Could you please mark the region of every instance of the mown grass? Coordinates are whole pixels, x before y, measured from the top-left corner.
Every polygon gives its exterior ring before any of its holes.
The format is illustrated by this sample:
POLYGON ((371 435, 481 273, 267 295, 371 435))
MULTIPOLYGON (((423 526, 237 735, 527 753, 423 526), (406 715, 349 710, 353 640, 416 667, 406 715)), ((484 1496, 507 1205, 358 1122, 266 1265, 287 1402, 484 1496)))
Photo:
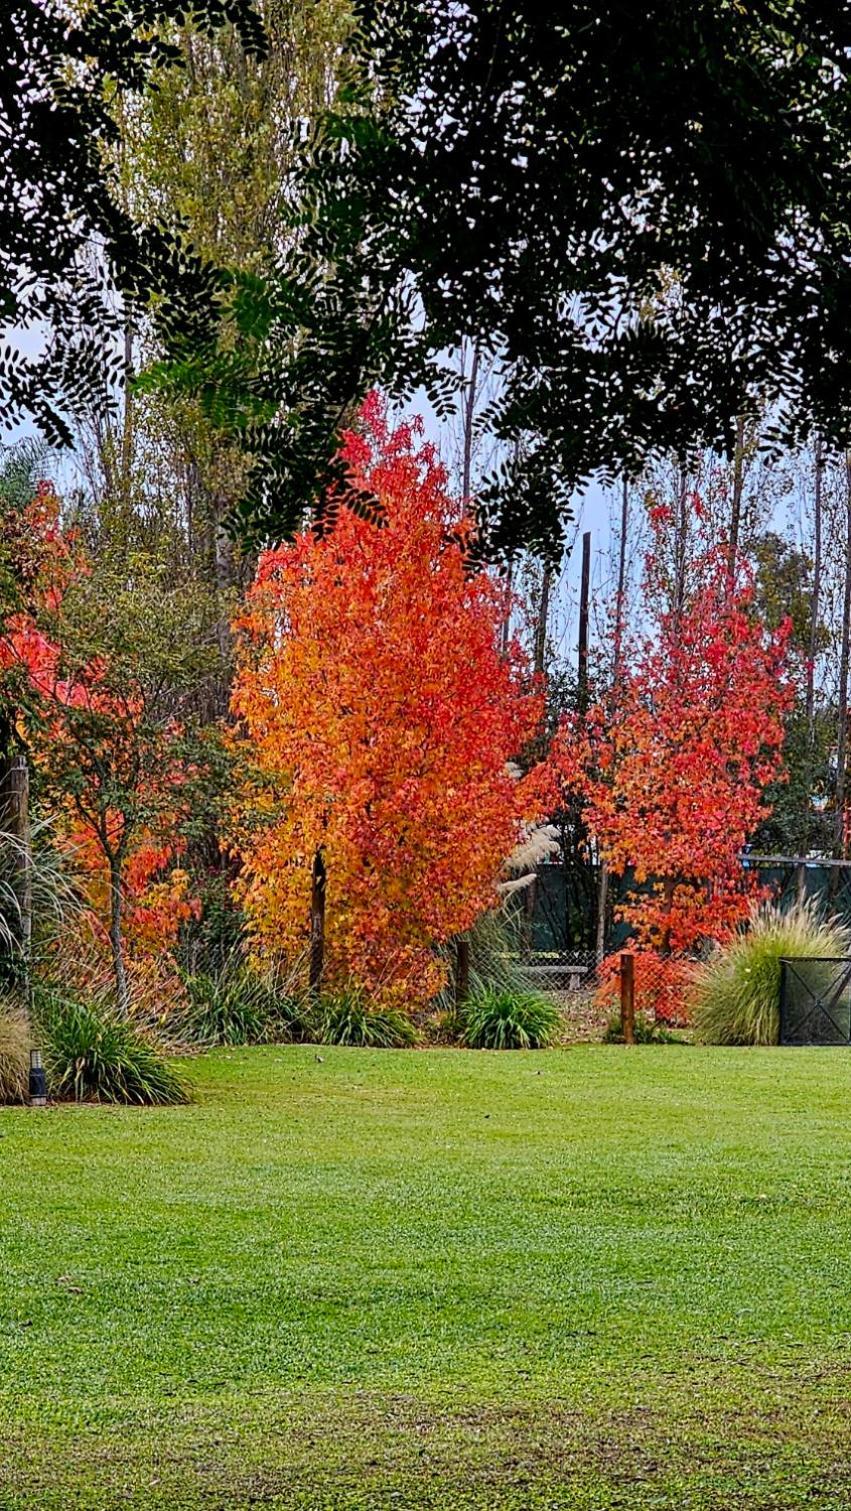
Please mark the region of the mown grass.
POLYGON ((851 1507, 851 1117, 851 1058, 842 1052, 603 1047, 521 1054, 297 1048, 218 1051, 190 1064, 196 1103, 172 1110, 80 1107, 0 1112, 0 1508, 275 1508, 281 1511, 370 1511, 394 1507, 488 1511, 596 1511, 624 1508, 694 1511, 851 1507))

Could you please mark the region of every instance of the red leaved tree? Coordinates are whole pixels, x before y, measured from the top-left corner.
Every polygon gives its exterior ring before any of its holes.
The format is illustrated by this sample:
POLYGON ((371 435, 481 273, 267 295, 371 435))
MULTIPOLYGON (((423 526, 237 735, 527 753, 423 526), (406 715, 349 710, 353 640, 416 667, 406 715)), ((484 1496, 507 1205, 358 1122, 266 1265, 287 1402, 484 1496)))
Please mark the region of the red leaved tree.
POLYGON ((781 776, 784 717, 793 695, 784 674, 788 627, 771 634, 756 618, 746 567, 732 582, 723 550, 706 550, 693 562, 686 598, 671 602, 651 560, 648 575, 648 609, 651 619, 646 636, 627 658, 616 687, 581 720, 572 718, 560 729, 553 760, 565 789, 580 801, 585 821, 612 873, 632 880, 620 913, 633 929, 637 949, 666 956, 726 937, 747 914, 753 894, 742 871, 740 853, 767 812, 764 789, 781 776))
POLYGON ((5 522, 4 544, 14 566, 18 592, 8 605, 0 627, 0 715, 38 769, 43 795, 55 805, 58 839, 73 859, 92 918, 95 937, 108 944, 119 1007, 126 1012, 129 1002, 126 942, 163 957, 181 921, 195 910, 179 860, 185 846, 179 829, 186 812, 182 792, 186 776, 179 722, 157 700, 163 677, 144 675, 145 639, 117 651, 101 628, 105 608, 100 600, 88 605, 84 614, 69 612, 69 604, 89 587, 89 566, 73 534, 62 530, 58 501, 49 485, 43 485, 30 506, 5 522))
POLYGON ((325 534, 305 529, 293 542, 264 554, 240 621, 239 667, 232 702, 256 776, 236 844, 242 861, 241 893, 257 947, 297 955, 310 949, 313 985, 323 970, 331 981, 354 980, 379 997, 427 1000, 444 978, 432 948, 465 930, 496 901, 495 883, 501 863, 516 842, 520 817, 537 815, 538 804, 507 767, 540 725, 542 706, 518 647, 499 651, 506 592, 491 575, 471 567, 468 550, 473 524, 448 495, 446 474, 414 425, 390 429, 377 398, 364 407, 362 432, 348 437, 344 451, 354 483, 378 498, 383 516, 378 526, 341 505, 325 534))

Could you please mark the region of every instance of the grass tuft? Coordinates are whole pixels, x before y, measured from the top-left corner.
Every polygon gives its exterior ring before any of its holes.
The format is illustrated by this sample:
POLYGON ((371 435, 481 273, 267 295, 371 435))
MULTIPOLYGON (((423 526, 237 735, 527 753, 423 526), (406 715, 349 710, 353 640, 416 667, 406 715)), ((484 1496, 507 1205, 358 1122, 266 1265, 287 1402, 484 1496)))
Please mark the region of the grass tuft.
POLYGON ((0 1002, 0 1103, 21 1103, 27 1099, 28 1091, 29 1059, 31 1036, 25 1015, 9 1003, 0 1002))
POLYGON ((90 999, 52 987, 40 987, 36 994, 36 1013, 43 1040, 48 1082, 52 1096, 77 1100, 140 1105, 175 1105, 188 1101, 187 1089, 175 1069, 167 1062, 158 1046, 129 1020, 119 1017, 106 999, 90 999))
POLYGON ((191 1041, 206 1047, 221 1045, 233 1046, 288 1042, 295 1036, 301 1017, 300 1005, 273 977, 259 974, 242 961, 232 956, 218 973, 196 973, 183 977, 190 1003, 185 1020, 185 1029, 191 1041))
POLYGON ((561 1022, 561 1016, 554 1005, 541 996, 527 992, 491 989, 472 996, 461 1012, 462 1035, 464 1043, 470 1048, 500 1050, 537 1049, 552 1043, 561 1022))
POLYGON ((773 1045, 779 1043, 780 1015, 781 961, 785 958, 845 957, 851 950, 851 930, 837 919, 824 920, 810 902, 782 911, 774 905, 763 905, 753 911, 749 927, 698 967, 693 980, 691 1002, 696 1038, 703 1043, 722 1045, 773 1045))
POLYGON ((317 1010, 315 1027, 318 1040, 324 1044, 376 1048, 407 1048, 415 1044, 416 1034, 413 1023, 400 1012, 372 1006, 366 996, 356 988, 323 997, 317 1010))

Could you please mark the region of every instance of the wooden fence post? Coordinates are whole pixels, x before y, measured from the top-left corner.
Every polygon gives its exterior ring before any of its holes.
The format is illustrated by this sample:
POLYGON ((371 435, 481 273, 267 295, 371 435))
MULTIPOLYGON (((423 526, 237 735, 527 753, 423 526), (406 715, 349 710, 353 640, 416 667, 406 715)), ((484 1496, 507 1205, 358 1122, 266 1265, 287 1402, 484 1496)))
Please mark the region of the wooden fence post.
POLYGON ((625 952, 621 953, 620 968, 621 1026, 625 1045, 635 1045, 635 1004, 634 981, 634 956, 630 953, 625 952))

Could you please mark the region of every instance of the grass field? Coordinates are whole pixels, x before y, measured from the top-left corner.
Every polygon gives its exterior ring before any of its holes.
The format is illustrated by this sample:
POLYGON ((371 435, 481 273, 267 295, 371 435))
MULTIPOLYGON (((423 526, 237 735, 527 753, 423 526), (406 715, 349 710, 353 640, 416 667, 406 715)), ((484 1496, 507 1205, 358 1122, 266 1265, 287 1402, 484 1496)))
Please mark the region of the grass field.
POLYGON ((610 1507, 706 1511, 851 1508, 851 1057, 841 1051, 731 1051, 586 1047, 533 1055, 295 1049, 218 1052, 190 1064, 196 1105, 167 1112, 77 1108, 0 1112, 0 1506, 4 1511, 130 1508, 428 1508, 433 1511, 601 1511, 610 1507))

